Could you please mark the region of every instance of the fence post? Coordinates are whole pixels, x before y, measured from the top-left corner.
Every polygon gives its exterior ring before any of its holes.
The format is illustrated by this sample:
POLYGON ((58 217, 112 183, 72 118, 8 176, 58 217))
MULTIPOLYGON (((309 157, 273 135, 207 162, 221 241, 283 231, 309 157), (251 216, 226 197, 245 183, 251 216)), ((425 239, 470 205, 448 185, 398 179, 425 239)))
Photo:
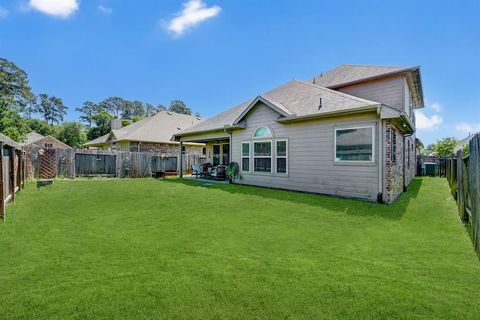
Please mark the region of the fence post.
POLYGON ((179 177, 182 178, 183 178, 183 142, 180 142, 179 159, 179 177))
POLYGON ((462 150, 458 150, 457 155, 457 200, 460 219, 465 222, 468 218, 465 213, 465 197, 464 199, 465 190, 463 174, 463 168, 464 164, 463 159, 463 154, 462 150))
POLYGON ((477 252, 480 250, 480 237, 479 233, 480 225, 480 161, 480 134, 478 134, 472 138, 469 143, 469 179, 469 183, 472 206, 472 220, 471 224, 472 226, 472 240, 474 247, 477 252))
POLYGON ((3 174, 4 173, 3 164, 3 145, 0 141, 0 205, 0 216, 3 221, 5 221, 6 216, 5 211, 5 200, 4 181, 5 178, 3 174))

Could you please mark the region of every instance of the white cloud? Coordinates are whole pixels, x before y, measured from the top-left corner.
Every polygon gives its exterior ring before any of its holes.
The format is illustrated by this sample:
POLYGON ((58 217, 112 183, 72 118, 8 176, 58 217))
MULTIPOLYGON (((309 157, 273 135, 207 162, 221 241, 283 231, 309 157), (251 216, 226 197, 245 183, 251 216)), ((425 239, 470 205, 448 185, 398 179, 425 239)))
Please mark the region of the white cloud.
POLYGON ((438 115, 435 114, 429 117, 422 112, 417 110, 416 113, 416 125, 417 129, 422 130, 434 130, 443 122, 443 118, 438 115))
POLYGON ((112 13, 113 12, 112 8, 102 5, 99 5, 97 8, 100 13, 107 14, 107 15, 112 13))
POLYGON ((63 18, 67 18, 68 17, 78 10, 79 4, 79 0, 29 0, 29 7, 39 11, 46 14, 63 18))
POLYGON ((202 2, 202 0, 191 0, 183 4, 183 9, 177 13, 175 17, 166 23, 166 29, 171 32, 172 32, 174 36, 179 37, 192 27, 208 19, 216 16, 220 13, 221 9, 220 7, 216 5, 211 7, 207 7, 205 3, 202 2))
POLYGON ((9 12, 7 9, 1 6, 0 7, 0 19, 6 18, 8 16, 9 12))
POLYGON ((480 131, 480 123, 472 123, 462 122, 456 124, 456 130, 460 132, 468 134, 472 134, 480 131))
POLYGON ((443 109, 443 105, 439 104, 441 103, 435 102, 430 106, 434 111, 439 112, 441 112, 443 109))

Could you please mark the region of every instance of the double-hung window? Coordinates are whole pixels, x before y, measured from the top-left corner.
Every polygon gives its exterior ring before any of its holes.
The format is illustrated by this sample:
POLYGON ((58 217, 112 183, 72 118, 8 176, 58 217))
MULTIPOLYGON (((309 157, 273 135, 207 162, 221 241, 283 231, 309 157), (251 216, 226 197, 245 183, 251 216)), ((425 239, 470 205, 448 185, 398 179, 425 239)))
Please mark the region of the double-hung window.
POLYGON ((336 129, 335 132, 335 162, 374 162, 374 126, 367 126, 365 127, 346 128, 336 129))
POLYGON ((276 155, 275 153, 276 161, 276 173, 282 174, 286 174, 287 172, 288 153, 288 149, 287 140, 276 140, 275 145, 276 143, 276 155))
POLYGON ((254 165, 254 172, 265 172, 272 173, 272 141, 254 141, 253 143, 254 155, 253 153, 254 165))
POLYGON ((242 142, 241 145, 241 170, 244 172, 249 172, 250 170, 250 142, 242 142))

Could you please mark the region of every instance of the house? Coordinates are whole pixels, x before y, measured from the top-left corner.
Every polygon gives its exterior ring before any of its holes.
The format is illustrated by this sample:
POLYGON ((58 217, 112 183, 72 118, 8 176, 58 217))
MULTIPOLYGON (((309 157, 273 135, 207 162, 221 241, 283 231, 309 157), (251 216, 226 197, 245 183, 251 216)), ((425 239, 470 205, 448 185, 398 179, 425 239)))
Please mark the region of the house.
POLYGON ((468 137, 465 138, 457 142, 456 146, 454 148, 454 153, 456 154, 458 150, 463 150, 463 148, 467 145, 469 145, 470 140, 478 133, 473 133, 475 134, 469 134, 468 137))
POLYGON ((405 190, 415 175, 415 109, 424 107, 420 67, 396 67, 353 65, 342 65, 308 81, 294 80, 259 95, 198 124, 175 134, 171 139, 182 143, 205 143, 207 147, 206 158, 214 164, 227 164, 231 161, 238 162, 241 171, 235 183, 358 198, 389 203, 405 190))
POLYGON ((30 146, 34 146, 46 149, 71 149, 70 146, 55 138, 49 135, 45 136, 33 131, 26 135, 21 144, 26 147, 30 146))
MULTIPOLYGON (((96 148, 106 150, 133 151, 134 152, 152 152, 166 154, 177 154, 179 143, 170 141, 171 136, 179 131, 200 123, 201 119, 195 116, 176 113, 168 111, 161 111, 154 115, 133 123, 122 128, 118 119, 113 119, 112 124, 112 129, 110 133, 88 142, 82 146, 89 148, 96 148)), ((205 145, 200 143, 185 143, 183 151, 184 154, 202 155, 205 150, 205 145)))

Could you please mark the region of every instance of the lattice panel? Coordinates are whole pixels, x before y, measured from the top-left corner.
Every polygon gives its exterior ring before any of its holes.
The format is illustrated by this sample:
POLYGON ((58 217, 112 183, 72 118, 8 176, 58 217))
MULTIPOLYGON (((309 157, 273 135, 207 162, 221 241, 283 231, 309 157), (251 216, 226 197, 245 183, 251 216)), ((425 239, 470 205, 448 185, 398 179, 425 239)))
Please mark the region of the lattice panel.
POLYGON ((43 151, 45 152, 39 154, 40 160, 40 177, 48 179, 49 178, 55 178, 56 174, 56 156, 55 149, 47 149, 43 151))

